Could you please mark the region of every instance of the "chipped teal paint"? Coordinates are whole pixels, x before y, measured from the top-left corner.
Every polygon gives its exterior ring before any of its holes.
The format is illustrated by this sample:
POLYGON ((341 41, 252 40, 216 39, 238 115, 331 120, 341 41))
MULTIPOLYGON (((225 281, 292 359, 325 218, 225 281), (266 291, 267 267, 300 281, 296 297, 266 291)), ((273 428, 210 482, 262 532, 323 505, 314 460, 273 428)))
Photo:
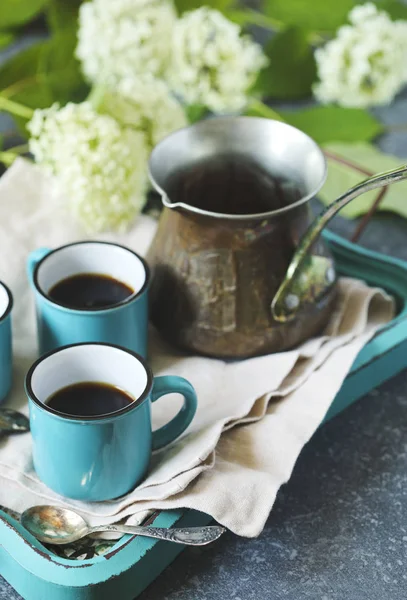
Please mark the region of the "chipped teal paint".
POLYGON ((360 352, 353 365, 352 369, 327 413, 325 421, 330 419, 372 389, 376 387, 399 372, 407 366, 407 263, 398 259, 387 257, 382 254, 364 249, 351 243, 328 231, 324 235, 330 246, 337 263, 339 272, 348 276, 363 279, 369 283, 384 288, 396 298, 398 314, 394 320, 382 329, 378 335, 360 352))
MULTIPOLYGON (((46 549, 27 533, 11 518, 0 512, 0 572, 26 600, 42 600, 47 597, 57 600, 110 600, 113 596, 125 600, 133 600, 175 557, 183 548, 174 544, 127 536, 120 541, 109 554, 89 560, 71 561, 51 555, 46 549)), ((342 274, 362 278, 374 285, 383 287, 396 296, 399 310, 397 318, 381 330, 373 340, 361 351, 326 417, 327 421, 360 397, 407 366, 407 263, 359 248, 328 232, 324 235, 332 249, 337 261, 338 269, 342 274)), ((154 521, 154 525, 167 527, 174 526, 203 525, 211 520, 206 514, 186 510, 182 511, 161 512, 154 521)))
MULTIPOLYGON (((115 597, 121 600, 132 600, 173 560, 182 549, 179 545, 167 543, 156 544, 154 540, 125 536, 115 547, 116 552, 89 560, 71 561, 52 555, 14 520, 3 514, 0 519, 0 573, 26 600, 43 600, 48 597, 54 600, 110 600, 115 597)), ((206 515, 192 511, 174 511, 159 514, 153 524, 162 527, 199 525, 208 523, 210 518, 206 515)))

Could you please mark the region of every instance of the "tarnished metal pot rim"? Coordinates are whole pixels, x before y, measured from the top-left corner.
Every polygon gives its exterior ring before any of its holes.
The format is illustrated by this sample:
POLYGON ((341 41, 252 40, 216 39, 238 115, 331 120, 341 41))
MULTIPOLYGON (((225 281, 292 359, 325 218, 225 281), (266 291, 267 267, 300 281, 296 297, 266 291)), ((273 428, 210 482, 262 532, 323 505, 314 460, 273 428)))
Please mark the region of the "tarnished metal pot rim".
POLYGON ((179 130, 167 136, 152 151, 149 162, 149 177, 156 190, 161 194, 164 206, 208 217, 240 221, 268 219, 288 212, 307 202, 316 195, 323 185, 327 175, 327 165, 324 154, 316 142, 306 134, 294 127, 279 121, 256 117, 241 116, 237 117, 216 117, 207 119, 179 130), (231 214, 208 211, 182 202, 174 202, 169 198, 167 188, 172 176, 181 170, 223 155, 235 155, 242 158, 255 159, 257 163, 270 173, 296 182, 302 191, 302 196, 296 201, 284 207, 267 212, 250 214, 231 214))

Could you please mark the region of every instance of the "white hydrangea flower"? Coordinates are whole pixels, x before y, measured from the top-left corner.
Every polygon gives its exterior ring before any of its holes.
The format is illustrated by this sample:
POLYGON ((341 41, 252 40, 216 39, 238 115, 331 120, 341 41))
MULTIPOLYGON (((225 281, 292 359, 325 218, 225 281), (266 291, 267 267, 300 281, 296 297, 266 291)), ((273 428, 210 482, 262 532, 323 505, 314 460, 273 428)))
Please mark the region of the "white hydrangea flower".
POLYGON ((172 94, 164 81, 145 77, 134 77, 124 79, 115 86, 114 91, 105 93, 97 109, 112 116, 123 125, 137 129, 143 132, 146 139, 147 149, 149 153, 159 141, 172 132, 187 125, 187 120, 184 108, 172 94))
POLYGON ((70 103, 62 108, 56 105, 44 110, 36 110, 28 126, 31 135, 29 146, 38 164, 43 165, 54 178, 58 192, 67 198, 69 209, 83 224, 89 232, 126 228, 140 211, 144 205, 147 186, 146 165, 147 156, 143 133, 122 127, 110 116, 97 114, 89 101, 81 104, 70 103))
POLYGON ((350 25, 341 26, 334 39, 321 48, 316 50, 315 54, 320 82, 314 86, 314 94, 323 103, 335 102, 345 107, 362 107, 389 104, 407 81, 407 21, 391 21, 387 13, 378 10, 373 3, 356 6, 349 14, 350 25))
POLYGON ((92 0, 81 5, 79 15, 78 45, 75 53, 81 62, 84 74, 92 82, 110 82, 114 84, 123 78, 132 77, 137 73, 160 74, 165 68, 169 59, 171 34, 176 17, 176 13, 172 0, 92 0))
POLYGON ((252 41, 249 36, 242 36, 240 27, 226 18, 218 11, 204 6, 194 11, 186 13, 174 24, 172 35, 172 60, 166 76, 171 88, 189 104, 202 104, 217 113, 240 111, 247 104, 247 91, 255 81, 259 71, 268 62, 260 46, 252 41))

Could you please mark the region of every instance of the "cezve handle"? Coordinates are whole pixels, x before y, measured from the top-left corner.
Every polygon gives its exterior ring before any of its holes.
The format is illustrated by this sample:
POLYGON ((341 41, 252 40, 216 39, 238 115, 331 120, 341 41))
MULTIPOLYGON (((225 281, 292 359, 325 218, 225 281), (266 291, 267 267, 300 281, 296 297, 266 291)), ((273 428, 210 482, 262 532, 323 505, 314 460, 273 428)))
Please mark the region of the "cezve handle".
MULTIPOLYGON (((375 175, 361 182, 350 189, 331 204, 314 221, 304 235, 295 253, 287 270, 285 277, 272 302, 271 307, 273 317, 276 321, 283 322, 291 321, 296 315, 301 305, 301 294, 297 291, 302 289, 299 281, 302 274, 302 266, 311 248, 328 222, 347 204, 360 195, 371 190, 389 185, 407 178, 407 164, 392 170, 375 175)), ((326 271, 324 284, 325 289, 335 283, 335 273, 331 265, 326 271)))

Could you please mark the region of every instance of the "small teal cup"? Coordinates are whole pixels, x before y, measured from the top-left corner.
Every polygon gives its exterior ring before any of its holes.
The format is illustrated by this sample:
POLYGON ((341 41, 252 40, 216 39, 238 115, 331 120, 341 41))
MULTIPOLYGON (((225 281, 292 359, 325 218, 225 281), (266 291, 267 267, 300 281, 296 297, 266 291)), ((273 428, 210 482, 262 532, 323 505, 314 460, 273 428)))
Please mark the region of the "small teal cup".
POLYGON ((5 284, 0 281, 0 404, 4 401, 10 390, 12 381, 12 344, 11 321, 11 312, 13 304, 13 298, 11 292, 5 284))
POLYGON ((86 343, 57 349, 38 359, 31 367, 26 377, 26 392, 29 400, 30 424, 33 446, 33 460, 35 469, 40 479, 50 488, 59 494, 74 499, 90 501, 101 501, 113 499, 129 492, 144 478, 147 472, 152 451, 170 443, 183 433, 193 419, 197 405, 196 393, 189 381, 177 376, 166 376, 154 378, 148 366, 141 356, 117 346, 86 343), (98 382, 120 388, 135 400, 118 411, 91 417, 76 417, 54 410, 46 401, 57 391, 73 384, 82 382, 98 382), (182 394, 185 402, 178 413, 170 422, 153 432, 151 428, 151 404, 163 396, 172 393, 182 394))
POLYGON ((147 353, 148 318, 148 301, 147 296, 150 277, 150 273, 147 263, 139 255, 127 248, 114 243, 85 241, 66 245, 53 250, 46 248, 37 249, 30 254, 27 261, 28 278, 34 290, 37 319, 38 344, 40 356, 59 347, 80 342, 100 342, 120 345, 146 357, 147 353), (93 273, 111 276, 127 285, 135 292, 121 302, 105 308, 74 309, 52 300, 48 294, 51 288, 60 281, 71 276, 86 273, 93 273))

